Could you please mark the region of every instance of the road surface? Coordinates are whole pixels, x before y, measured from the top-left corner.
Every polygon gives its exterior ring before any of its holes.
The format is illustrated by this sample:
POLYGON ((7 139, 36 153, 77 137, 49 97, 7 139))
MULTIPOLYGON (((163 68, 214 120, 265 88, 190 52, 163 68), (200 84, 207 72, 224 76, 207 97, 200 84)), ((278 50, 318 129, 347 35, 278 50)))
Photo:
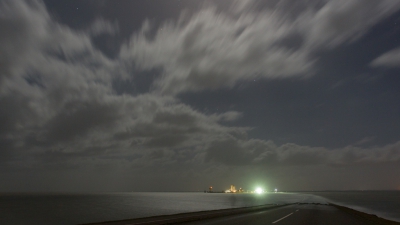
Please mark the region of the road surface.
POLYGON ((340 225, 400 225, 400 223, 383 219, 378 217, 353 210, 345 207, 329 204, 289 204, 287 205, 270 205, 242 208, 197 212, 143 218, 115 221, 96 223, 92 223, 92 225, 150 225, 173 224, 198 225, 288 225, 340 225))
POLYGON ((376 224, 375 222, 369 221, 361 217, 343 211, 333 206, 327 205, 301 204, 297 205, 298 204, 257 212, 225 217, 203 221, 192 222, 190 223, 184 223, 190 225, 241 225, 245 224, 258 225, 265 225, 269 224, 274 225, 328 225, 355 225, 376 224))

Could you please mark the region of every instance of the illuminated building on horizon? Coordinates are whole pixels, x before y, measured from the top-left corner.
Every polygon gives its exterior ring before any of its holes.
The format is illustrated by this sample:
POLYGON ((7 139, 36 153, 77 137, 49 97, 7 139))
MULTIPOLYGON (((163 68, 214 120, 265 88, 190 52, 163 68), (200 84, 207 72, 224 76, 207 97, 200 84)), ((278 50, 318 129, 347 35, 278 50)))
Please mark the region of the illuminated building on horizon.
MULTIPOLYGON (((225 193, 246 193, 246 192, 243 188, 239 188, 238 191, 235 186, 236 185, 232 185, 231 184, 230 189, 226 190, 225 193)), ((247 192, 248 194, 248 191, 247 192)))

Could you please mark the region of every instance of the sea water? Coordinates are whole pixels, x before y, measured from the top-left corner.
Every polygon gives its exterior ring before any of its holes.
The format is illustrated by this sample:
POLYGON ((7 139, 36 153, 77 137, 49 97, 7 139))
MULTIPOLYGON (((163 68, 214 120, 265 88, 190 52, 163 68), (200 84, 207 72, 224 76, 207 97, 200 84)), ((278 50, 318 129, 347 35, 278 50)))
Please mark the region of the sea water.
POLYGON ((373 212, 384 213, 392 219, 400 220, 398 204, 400 205, 399 192, 389 192, 381 199, 375 199, 383 196, 374 194, 367 197, 364 195, 359 198, 355 195, 344 192, 337 194, 331 192, 305 193, 272 193, 256 194, 190 193, 109 193, 87 194, 0 194, 0 225, 25 225, 29 224, 36 225, 67 225, 136 218, 152 216, 230 208, 253 206, 267 204, 282 204, 299 202, 320 203, 326 203, 330 201, 343 205, 359 207, 363 210, 367 209, 369 213, 373 212), (375 201, 380 205, 386 201, 387 207, 377 207, 369 203, 375 201), (364 201, 368 197, 368 203, 364 201), (350 194, 354 198, 349 198, 350 194))

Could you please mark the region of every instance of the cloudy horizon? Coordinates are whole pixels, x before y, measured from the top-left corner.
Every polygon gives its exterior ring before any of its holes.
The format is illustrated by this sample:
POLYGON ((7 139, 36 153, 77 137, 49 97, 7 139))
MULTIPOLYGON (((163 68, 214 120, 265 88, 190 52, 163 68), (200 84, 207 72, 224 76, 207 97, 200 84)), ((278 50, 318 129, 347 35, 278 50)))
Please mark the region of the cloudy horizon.
POLYGON ((341 0, 295 1, 224 0, 118 1, 102 1, 0 0, 0 186, 0 191, 203 191, 210 185, 221 191, 231 184, 249 189, 259 186, 269 189, 292 190, 400 190, 400 182, 396 173, 400 168, 400 76, 400 2, 396 0, 341 0))

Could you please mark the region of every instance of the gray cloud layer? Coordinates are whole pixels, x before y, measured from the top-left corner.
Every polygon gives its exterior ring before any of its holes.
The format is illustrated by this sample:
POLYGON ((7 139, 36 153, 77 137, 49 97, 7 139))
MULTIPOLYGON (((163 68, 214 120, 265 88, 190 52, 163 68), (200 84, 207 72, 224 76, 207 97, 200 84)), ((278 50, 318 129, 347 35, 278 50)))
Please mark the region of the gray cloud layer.
POLYGON ((393 162, 397 163, 400 162, 400 142, 381 147, 376 147, 367 149, 354 146, 348 146, 344 148, 330 150, 322 147, 317 147, 301 146, 290 143, 279 146, 275 145, 272 141, 263 141, 255 139, 243 140, 226 139, 216 141, 211 144, 207 150, 206 160, 214 160, 233 165, 244 164, 251 164, 255 165, 260 164, 280 166, 315 165, 343 166, 347 165, 366 164, 373 164, 393 162))
MULTIPOLYGON (((173 95, 184 92, 208 89, 231 88, 241 81, 259 78, 276 79, 308 76, 313 70, 313 52, 325 50, 360 37, 369 27, 398 9, 400 5, 397 1, 340 1, 321 3, 289 15, 283 12, 289 2, 285 1, 277 3, 275 12, 268 8, 259 12, 247 11, 252 4, 235 5, 230 12, 223 13, 213 8, 207 8, 192 16, 184 16, 177 22, 168 22, 157 28, 152 27, 146 22, 141 30, 132 36, 129 42, 122 45, 119 58, 110 59, 93 45, 92 36, 118 33, 118 25, 102 19, 96 20, 87 30, 79 31, 57 23, 51 16, 41 1, 5 1, 0 1, 0 144, 0 166, 4 171, 24 169, 52 169, 65 170, 82 167, 136 169, 144 168, 165 167, 171 171, 200 169, 195 175, 211 168, 237 166, 297 166, 301 165, 326 166, 390 163, 400 163, 399 142, 388 146, 365 149, 350 146, 341 149, 301 146, 294 144, 275 145, 272 141, 248 139, 247 132, 252 128, 229 126, 229 122, 239 120, 243 114, 235 111, 206 115, 181 102, 173 95), (135 96, 117 93, 112 85, 112 81, 130 79, 132 67, 143 70, 162 68, 164 75, 154 82, 154 92, 135 96), (151 29, 157 29, 152 38, 151 29), (292 39, 301 40, 293 45, 292 39)), ((384 64, 394 53, 377 58, 376 65, 384 64)))
POLYGON ((121 47, 121 58, 129 63, 133 62, 137 67, 144 69, 163 68, 165 75, 155 83, 155 89, 161 93, 174 94, 189 91, 197 91, 206 89, 231 88, 242 80, 251 80, 259 78, 274 79, 292 77, 306 77, 313 74, 313 64, 316 60, 313 56, 313 52, 332 48, 346 42, 354 41, 365 33, 371 26, 400 8, 399 1, 371 1, 348 0, 344 1, 314 1, 314 5, 307 1, 297 1, 296 8, 291 8, 293 1, 279 1, 260 11, 254 10, 261 2, 249 1, 235 5, 231 13, 223 13, 211 8, 204 9, 192 16, 183 15, 178 22, 168 22, 158 28, 152 28, 148 21, 144 23, 142 30, 133 36, 128 44, 121 47), (154 37, 149 35, 152 29, 157 29, 154 37))

